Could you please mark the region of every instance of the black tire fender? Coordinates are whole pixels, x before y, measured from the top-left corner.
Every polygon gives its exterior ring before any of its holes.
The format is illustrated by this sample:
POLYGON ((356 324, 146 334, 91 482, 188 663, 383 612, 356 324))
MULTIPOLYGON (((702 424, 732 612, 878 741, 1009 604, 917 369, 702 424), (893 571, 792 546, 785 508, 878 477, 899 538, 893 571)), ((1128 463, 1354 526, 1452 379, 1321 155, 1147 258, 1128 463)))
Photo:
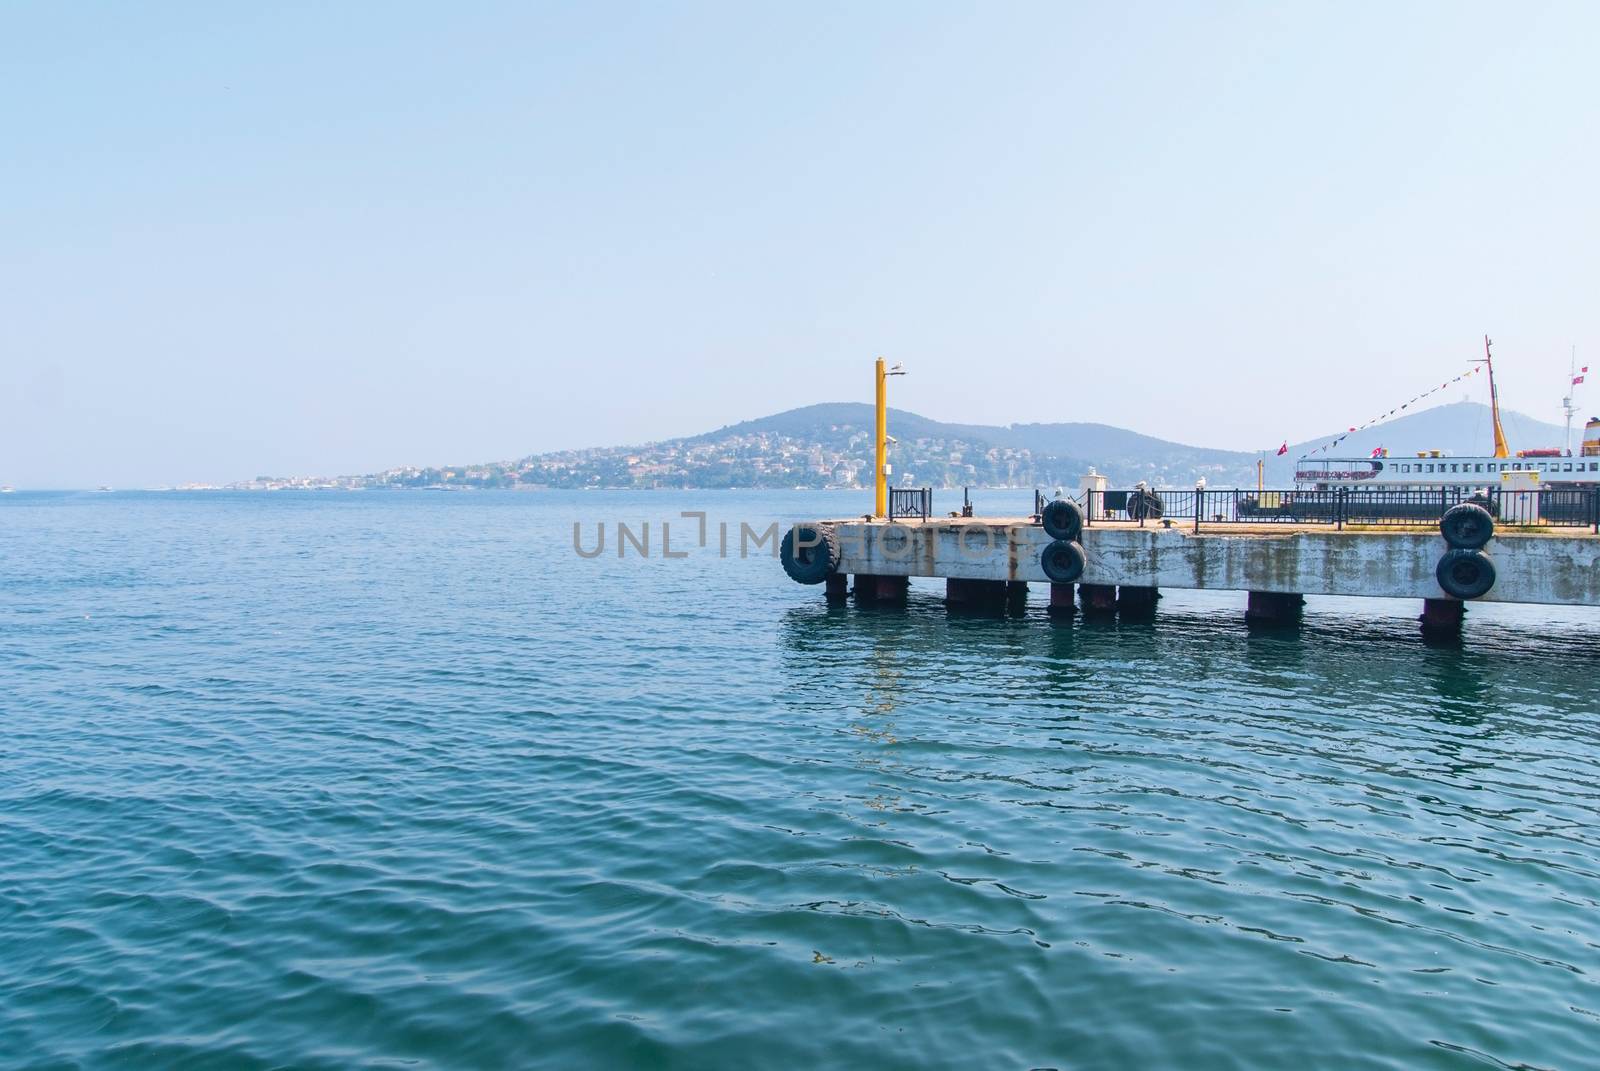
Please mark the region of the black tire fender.
POLYGON ((782 539, 780 550, 781 563, 787 575, 798 583, 811 585, 822 583, 837 570, 840 559, 840 547, 838 537, 831 527, 814 524, 797 524, 790 527, 782 539))
POLYGON ((1492 560, 1479 549, 1454 548, 1442 556, 1436 569, 1436 579, 1441 589, 1454 598, 1465 600, 1478 598, 1487 593, 1495 583, 1496 573, 1492 560))
POLYGON ((1483 506, 1469 502, 1463 502, 1452 507, 1445 512, 1440 522, 1440 531, 1447 543, 1453 548, 1476 550, 1486 545, 1494 533, 1494 518, 1483 506))
POLYGON ((1076 503, 1063 499, 1055 499, 1046 504, 1041 511, 1041 519, 1045 532, 1056 540, 1078 541, 1081 537, 1083 525, 1083 515, 1076 503))
POLYGON ((1055 539, 1042 550, 1040 557, 1041 569, 1052 583, 1074 583, 1082 576, 1086 565, 1086 557, 1080 542, 1063 539, 1055 539))
POLYGON ((1159 519, 1163 516, 1164 504, 1159 495, 1150 490, 1136 490, 1129 493, 1127 511, 1131 520, 1159 519))

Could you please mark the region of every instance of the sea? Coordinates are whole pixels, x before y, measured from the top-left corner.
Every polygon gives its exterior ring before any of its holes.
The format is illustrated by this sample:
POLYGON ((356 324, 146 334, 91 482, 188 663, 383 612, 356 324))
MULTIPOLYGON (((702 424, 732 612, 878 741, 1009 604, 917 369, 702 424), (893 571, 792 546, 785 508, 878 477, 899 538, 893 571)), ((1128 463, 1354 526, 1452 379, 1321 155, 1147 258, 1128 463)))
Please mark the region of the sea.
MULTIPOLYGON (((867 510, 861 492, 423 492, 27 493, 0 496, 0 1066, 24 1068, 1597 1068, 1600 1058, 1600 614, 1596 610, 1473 605, 1459 644, 1424 643, 1413 603, 1312 598, 1299 630, 1247 630, 1242 593, 1168 591, 1153 621, 1048 620, 1037 587, 1023 617, 949 616, 940 581, 915 581, 905 608, 835 607, 782 574, 767 525, 867 510)), ((978 513, 1025 512, 1030 492, 974 492, 978 513)))

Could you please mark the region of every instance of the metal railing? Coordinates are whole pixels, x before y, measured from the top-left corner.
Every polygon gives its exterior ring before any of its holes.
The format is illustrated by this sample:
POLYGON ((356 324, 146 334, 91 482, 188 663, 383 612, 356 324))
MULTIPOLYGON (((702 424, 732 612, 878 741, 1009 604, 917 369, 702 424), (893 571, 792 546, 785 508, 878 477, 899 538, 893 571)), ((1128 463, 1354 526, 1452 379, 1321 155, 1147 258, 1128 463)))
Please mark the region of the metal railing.
POLYGON ((1187 524, 1198 530, 1204 525, 1255 524, 1325 524, 1340 529, 1347 525, 1362 527, 1435 527, 1448 509, 1462 502, 1475 502, 1489 511, 1500 528, 1588 528, 1600 535, 1600 487, 1547 487, 1536 490, 1470 489, 1445 488, 1418 490, 1343 488, 1324 490, 1220 490, 1088 491, 1085 503, 1085 524, 1110 520, 1135 521, 1141 526, 1187 524))
POLYGON ((891 486, 888 490, 889 502, 888 519, 907 518, 919 518, 926 521, 931 514, 932 496, 932 488, 898 489, 891 486))

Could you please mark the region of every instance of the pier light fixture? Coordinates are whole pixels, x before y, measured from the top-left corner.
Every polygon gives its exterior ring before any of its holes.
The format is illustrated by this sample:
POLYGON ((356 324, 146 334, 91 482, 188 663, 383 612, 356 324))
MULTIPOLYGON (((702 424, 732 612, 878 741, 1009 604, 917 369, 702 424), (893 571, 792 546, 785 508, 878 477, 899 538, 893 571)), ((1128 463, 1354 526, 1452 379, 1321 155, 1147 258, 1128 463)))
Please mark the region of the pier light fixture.
POLYGON ((887 377, 906 374, 902 363, 897 363, 891 368, 886 367, 884 359, 880 358, 875 361, 876 429, 875 444, 875 517, 886 518, 888 510, 887 479, 891 473, 887 455, 888 444, 895 441, 887 434, 887 377))

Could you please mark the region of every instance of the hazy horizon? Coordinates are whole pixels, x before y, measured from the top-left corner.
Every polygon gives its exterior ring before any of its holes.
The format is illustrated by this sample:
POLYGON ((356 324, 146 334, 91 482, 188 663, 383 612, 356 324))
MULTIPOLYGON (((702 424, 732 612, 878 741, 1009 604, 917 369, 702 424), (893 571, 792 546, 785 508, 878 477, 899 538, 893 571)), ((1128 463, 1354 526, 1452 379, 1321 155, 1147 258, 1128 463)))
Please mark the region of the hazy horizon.
MULTIPOLYGON (((253 473, 222 481, 179 481, 112 488, 118 490, 162 490, 188 483, 215 486, 237 483, 246 484, 259 477, 281 478, 290 477, 334 478, 365 476, 398 469, 435 467, 457 469, 476 465, 514 462, 531 455, 525 453, 497 458, 445 457, 418 464, 400 463, 357 472, 310 471, 298 473, 253 473)), ((1368 440, 1375 434, 1387 445, 1389 440, 1381 434, 1387 424, 1449 406, 1471 404, 1484 416, 1472 433, 1481 441, 1471 453, 1487 453, 1490 447, 1490 423, 1487 417, 1488 407, 1468 397, 1433 405, 1418 406, 1407 413, 1374 426, 1367 435, 1353 435, 1351 448, 1334 454, 1345 456, 1365 456, 1369 448, 1368 440)), ((1513 451, 1525 447, 1552 447, 1560 445, 1561 425, 1548 421, 1541 421, 1512 409, 1502 409, 1513 451), (1528 421, 1552 429, 1550 437, 1535 441, 1529 437, 1528 421)), ((1161 441, 1200 451, 1216 449, 1264 456, 1270 471, 1301 457, 1303 449, 1311 449, 1325 441, 1332 441, 1347 429, 1329 428, 1315 436, 1289 441, 1291 456, 1279 459, 1271 446, 1242 450, 1199 441, 1174 440, 1156 436, 1161 441)), ((718 426, 658 440, 629 441, 558 448, 543 453, 574 451, 645 448, 664 442, 715 433, 725 428, 781 416, 804 407, 795 408, 727 422, 718 426)), ((106 485, 19 486, 13 489, 29 491, 75 491, 90 490, 106 485)), ((1392 449, 1403 454, 1415 449, 1436 448, 1441 444, 1430 439, 1426 442, 1397 441, 1392 449)), ((1003 429, 1019 424, 1058 423, 1054 422, 1013 422, 1008 425, 974 425, 960 421, 940 421, 944 423, 1003 429)), ((1573 448, 1582 437, 1583 418, 1575 418, 1572 430, 1573 448)), ((899 412, 922 418, 928 416, 895 406, 891 408, 891 433, 894 429, 893 414, 899 412)), ((811 405, 854 404, 870 412, 870 402, 818 402, 811 405)), ((1272 474, 1282 484, 1290 478, 1285 472, 1272 474)), ((1452 455, 1466 456, 1457 448, 1452 455)))
POLYGON ((0 385, 14 405, 0 429, 0 483, 26 488, 225 483, 267 473, 346 474, 675 438, 817 402, 870 400, 873 357, 906 362, 890 404, 941 421, 975 424, 1094 421, 1193 445, 1257 451, 1361 422, 1467 369, 1491 334, 1505 407, 1556 424, 1569 358, 1600 359, 1596 118, 1600 83, 1591 55, 1600 9, 1581 4, 1223 5, 1215 8, 914 5, 750 9, 729 5, 539 7, 492 4, 446 13, 420 5, 354 5, 336 10, 71 8, 32 2, 0 12, 4 88, 29 106, 8 112, 0 385))

